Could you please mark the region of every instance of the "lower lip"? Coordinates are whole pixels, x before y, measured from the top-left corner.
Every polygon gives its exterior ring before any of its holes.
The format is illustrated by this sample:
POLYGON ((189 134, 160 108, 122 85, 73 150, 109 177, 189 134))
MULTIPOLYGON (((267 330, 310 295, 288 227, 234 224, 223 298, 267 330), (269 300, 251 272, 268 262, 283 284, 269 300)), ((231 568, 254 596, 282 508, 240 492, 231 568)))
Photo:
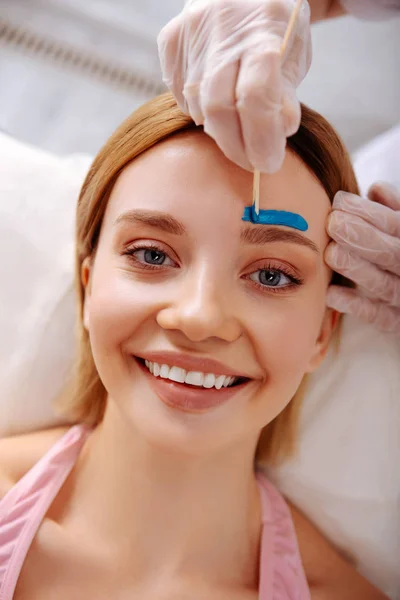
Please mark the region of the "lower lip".
POLYGON ((202 412, 216 407, 228 401, 237 393, 242 390, 250 382, 246 381, 233 387, 222 388, 218 390, 215 388, 202 388, 179 383, 166 379, 152 375, 145 365, 140 361, 135 359, 136 363, 149 380, 150 385, 157 395, 164 403, 170 407, 179 409, 188 412, 202 412))

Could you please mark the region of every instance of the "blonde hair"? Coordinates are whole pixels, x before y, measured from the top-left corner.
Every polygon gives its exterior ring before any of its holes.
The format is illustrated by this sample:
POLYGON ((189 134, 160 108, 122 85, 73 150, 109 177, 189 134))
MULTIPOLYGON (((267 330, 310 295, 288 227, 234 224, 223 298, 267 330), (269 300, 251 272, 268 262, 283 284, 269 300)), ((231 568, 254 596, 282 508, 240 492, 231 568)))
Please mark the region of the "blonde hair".
MULTIPOLYGON (((81 281, 81 266, 85 258, 93 256, 96 250, 105 211, 111 191, 120 173, 130 162, 162 140, 186 130, 202 130, 202 126, 196 126, 189 116, 183 114, 170 94, 166 93, 150 101, 130 115, 110 137, 95 158, 82 187, 78 201, 76 219, 76 251, 75 280, 78 304, 77 333, 78 350, 76 368, 72 384, 72 389, 68 389, 60 404, 61 411, 73 421, 82 422, 93 426, 100 422, 103 416, 106 402, 106 391, 101 381, 94 363, 88 333, 83 325, 84 288, 81 281)), ((357 193, 358 188, 348 155, 338 135, 325 119, 317 113, 303 106, 301 124, 297 133, 288 140, 288 147, 299 156, 310 171, 321 183, 331 201, 337 191, 341 189, 357 193)), ((281 413, 263 430, 258 455, 262 456, 263 461, 275 461, 288 456, 293 452, 302 394, 298 393, 281 413)))

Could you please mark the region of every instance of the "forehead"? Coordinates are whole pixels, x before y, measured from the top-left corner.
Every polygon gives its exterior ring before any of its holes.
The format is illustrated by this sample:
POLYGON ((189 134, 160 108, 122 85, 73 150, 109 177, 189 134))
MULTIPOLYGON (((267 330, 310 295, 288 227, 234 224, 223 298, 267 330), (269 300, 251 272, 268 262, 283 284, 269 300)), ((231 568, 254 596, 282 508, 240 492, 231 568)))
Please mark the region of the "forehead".
MULTIPOLYGON (((138 157, 123 170, 112 191, 106 213, 105 226, 116 220, 121 213, 134 209, 151 209, 169 213, 181 221, 207 227, 208 231, 229 229, 233 233, 243 225, 242 218, 244 207, 251 204, 252 196, 253 174, 238 167, 226 158, 211 138, 200 131, 192 131, 178 134, 158 144, 138 157)), ((287 151, 282 169, 273 175, 261 175, 260 194, 260 208, 290 211, 301 215, 308 222, 309 228, 305 235, 323 248, 326 244, 325 222, 330 209, 330 202, 322 186, 296 155, 287 151)))

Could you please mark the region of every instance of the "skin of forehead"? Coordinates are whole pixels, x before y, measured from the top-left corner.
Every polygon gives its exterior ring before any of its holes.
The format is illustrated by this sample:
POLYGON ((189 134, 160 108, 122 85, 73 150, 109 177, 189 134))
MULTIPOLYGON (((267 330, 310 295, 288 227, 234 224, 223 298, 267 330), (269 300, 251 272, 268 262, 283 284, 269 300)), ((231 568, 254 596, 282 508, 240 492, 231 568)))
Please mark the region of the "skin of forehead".
MULTIPOLYGON (((194 179, 193 188, 195 192, 207 193, 207 182, 210 182, 210 177, 204 177, 210 174, 210 165, 212 161, 212 173, 219 167, 220 179, 217 183, 224 196, 232 187, 234 200, 241 205, 239 220, 244 215, 243 210, 246 206, 244 197, 237 193, 238 189, 249 188, 244 193, 250 199, 252 195, 252 173, 244 171, 229 161, 222 153, 211 138, 201 132, 183 132, 173 138, 164 140, 135 159, 132 164, 126 167, 117 181, 111 195, 111 201, 106 212, 118 214, 118 210, 122 210, 121 202, 126 192, 120 193, 123 189, 132 184, 132 178, 135 178, 134 192, 140 193, 141 186, 136 179, 137 169, 141 170, 146 162, 145 170, 158 168, 160 163, 161 170, 174 166, 175 161, 184 161, 185 165, 181 170, 185 179, 189 176, 194 179)), ((287 206, 281 208, 308 221, 307 234, 313 239, 317 233, 315 241, 324 248, 328 240, 324 225, 319 232, 319 222, 314 219, 310 222, 306 214, 315 215, 308 203, 305 207, 305 213, 301 210, 304 195, 318 194, 319 200, 327 204, 326 217, 330 208, 329 200, 319 182, 312 176, 299 158, 291 152, 286 156, 282 172, 266 177, 263 182, 264 191, 260 199, 260 204, 264 204, 259 211, 277 209, 278 206, 273 207, 276 190, 278 188, 280 202, 286 193, 288 200, 287 206), (308 189, 299 194, 296 185, 300 174, 301 184, 306 183, 308 189)), ((146 181, 145 191, 147 195, 154 182, 161 178, 155 178, 146 181)), ((167 187, 172 185, 167 171, 167 187)))

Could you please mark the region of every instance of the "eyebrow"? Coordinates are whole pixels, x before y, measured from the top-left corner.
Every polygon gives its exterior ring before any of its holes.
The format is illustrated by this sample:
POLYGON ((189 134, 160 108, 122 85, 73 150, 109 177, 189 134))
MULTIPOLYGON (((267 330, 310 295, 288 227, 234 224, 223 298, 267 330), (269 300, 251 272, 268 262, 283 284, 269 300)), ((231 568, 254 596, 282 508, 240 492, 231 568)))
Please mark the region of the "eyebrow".
MULTIPOLYGON (((309 248, 319 255, 319 250, 315 243, 301 234, 294 231, 288 231, 277 226, 255 225, 251 225, 241 229, 240 238, 242 243, 253 245, 263 245, 275 242, 283 242, 302 245, 309 248)), ((183 235, 188 232, 182 223, 167 213, 159 211, 136 209, 133 210, 127 211, 118 216, 114 223, 114 226, 124 223, 141 224, 175 235, 183 235)))
POLYGON ((276 242, 284 242, 302 245, 309 248, 319 255, 319 250, 316 244, 308 238, 295 231, 288 231, 279 227, 269 227, 264 225, 258 226, 251 226, 242 228, 240 237, 242 242, 253 245, 261 245, 276 242))
POLYGON ((187 232, 183 224, 167 213, 159 211, 152 211, 135 209, 137 210, 132 210, 122 213, 113 224, 116 226, 121 223, 143 224, 163 231, 175 235, 183 235, 187 232))

